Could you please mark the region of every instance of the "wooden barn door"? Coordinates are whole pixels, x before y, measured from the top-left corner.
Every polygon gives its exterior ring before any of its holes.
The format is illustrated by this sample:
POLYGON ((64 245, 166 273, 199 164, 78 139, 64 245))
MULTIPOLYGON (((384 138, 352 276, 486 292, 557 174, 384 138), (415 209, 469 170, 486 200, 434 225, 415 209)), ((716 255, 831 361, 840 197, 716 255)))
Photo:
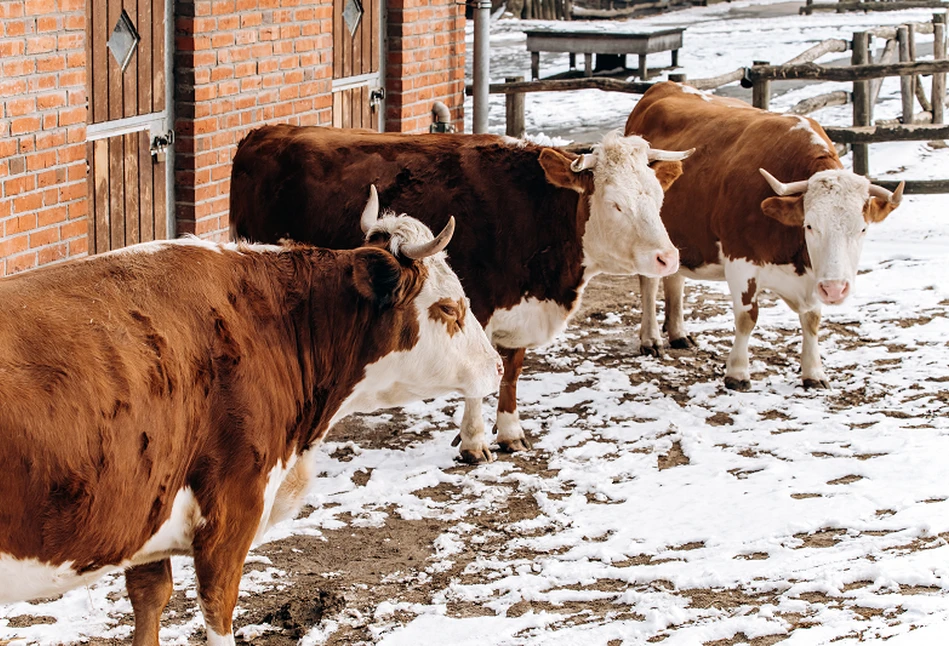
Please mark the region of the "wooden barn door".
POLYGON ((89 108, 87 132, 87 157, 89 166, 90 200, 89 252, 99 253, 141 242, 170 237, 173 224, 169 206, 173 205, 170 146, 173 142, 172 99, 168 81, 171 75, 171 51, 170 32, 172 0, 87 0, 87 65, 89 108))
POLYGON ((384 129, 384 90, 382 58, 384 54, 383 41, 383 5, 381 0, 334 0, 333 7, 334 62, 333 67, 333 125, 337 127, 364 128, 380 131, 384 129))

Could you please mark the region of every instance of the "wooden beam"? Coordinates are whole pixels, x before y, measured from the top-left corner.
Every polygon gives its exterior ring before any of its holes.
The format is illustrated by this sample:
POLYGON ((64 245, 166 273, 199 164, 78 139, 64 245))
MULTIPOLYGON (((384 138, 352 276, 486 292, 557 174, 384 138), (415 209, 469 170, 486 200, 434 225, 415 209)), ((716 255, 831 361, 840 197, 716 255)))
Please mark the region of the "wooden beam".
POLYGON ((786 111, 791 114, 795 114, 804 115, 825 107, 849 104, 851 100, 851 93, 844 91, 835 91, 802 100, 786 111))
MULTIPOLYGON (((942 194, 949 193, 949 180, 905 180, 904 194, 942 194)), ((889 190, 894 190, 901 180, 894 180, 872 179, 872 183, 880 186, 889 190)))
POLYGON ((833 11, 837 12, 852 11, 894 11, 918 8, 949 8, 949 3, 936 0, 894 0, 888 1, 816 3, 800 8, 798 12, 809 14, 815 11, 833 11))
POLYGON ((739 81, 744 77, 745 68, 740 68, 731 72, 713 77, 688 80, 687 84, 700 90, 709 90, 717 88, 732 82, 739 81))
MULTIPOLYGON (((868 81, 854 81, 853 86, 853 125, 858 128, 871 125, 871 118, 870 89, 868 81)), ((861 66, 869 63, 869 48, 870 36, 865 32, 854 32, 852 43, 852 65, 861 66)), ((869 175, 869 149, 867 144, 858 144, 852 145, 853 155, 853 169, 855 173, 862 175, 869 175)))
POLYGON ((858 81, 890 76, 927 75, 942 72, 949 72, 949 61, 934 61, 933 60, 902 63, 861 65, 857 67, 827 67, 811 63, 788 66, 756 66, 747 68, 745 74, 747 79, 752 82, 762 79, 777 80, 805 79, 844 82, 858 81))
POLYGON ((939 124, 937 125, 915 125, 847 127, 837 127, 825 126, 824 130, 832 141, 851 144, 862 144, 898 141, 924 141, 949 138, 949 125, 939 124))
MULTIPOLYGON (((559 80, 539 80, 510 83, 497 83, 489 85, 489 94, 503 94, 594 89, 634 94, 644 94, 654 83, 620 81, 615 79, 607 78, 593 77, 589 78, 563 79, 559 80)), ((464 92, 469 96, 473 93, 472 85, 467 85, 464 92)))
POLYGON ((797 56, 785 62, 784 65, 791 65, 811 62, 828 53, 835 52, 844 52, 848 50, 850 46, 847 40, 839 39, 828 39, 817 44, 806 50, 797 56))

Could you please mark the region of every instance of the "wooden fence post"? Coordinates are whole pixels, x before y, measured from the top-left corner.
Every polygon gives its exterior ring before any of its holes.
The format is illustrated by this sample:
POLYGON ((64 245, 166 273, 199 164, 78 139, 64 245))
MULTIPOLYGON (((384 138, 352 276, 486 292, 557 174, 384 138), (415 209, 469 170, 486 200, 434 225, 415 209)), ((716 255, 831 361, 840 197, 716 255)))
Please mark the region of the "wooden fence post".
MULTIPOLYGON (((871 126, 870 120, 871 108, 869 100, 870 90, 868 81, 854 81, 853 86, 853 126, 871 126)), ((869 63, 869 34, 865 32, 854 32, 852 46, 852 65, 863 65, 869 63)), ((869 175, 869 151, 868 144, 853 144, 853 169, 855 173, 862 175, 869 175)))
MULTIPOLYGON (((915 93, 913 87, 914 81, 914 77, 910 75, 900 76, 902 104, 902 116, 904 125, 912 125, 914 122, 914 111, 915 93)), ((900 62, 908 62, 911 60, 910 55, 910 28, 906 25, 900 25, 897 31, 897 38, 899 45, 899 58, 900 62)))
MULTIPOLYGON (((770 101, 771 83, 770 79, 762 79, 755 81, 752 87, 752 103, 754 107, 765 110, 769 110, 770 101)), ((753 61, 753 66, 764 65, 770 65, 770 61, 753 61)))
MULTIPOLYGON (((946 89, 946 73, 935 73, 932 78, 932 124, 944 124, 944 108, 946 89)), ((940 60, 946 59, 946 14, 934 14, 933 18, 934 36, 934 60, 940 60)))
MULTIPOLYGON (((506 134, 512 137, 521 138, 525 133, 525 96, 523 92, 505 94, 506 110, 506 134)), ((517 76, 513 77, 505 77, 505 82, 508 83, 525 81, 523 76, 517 76)))

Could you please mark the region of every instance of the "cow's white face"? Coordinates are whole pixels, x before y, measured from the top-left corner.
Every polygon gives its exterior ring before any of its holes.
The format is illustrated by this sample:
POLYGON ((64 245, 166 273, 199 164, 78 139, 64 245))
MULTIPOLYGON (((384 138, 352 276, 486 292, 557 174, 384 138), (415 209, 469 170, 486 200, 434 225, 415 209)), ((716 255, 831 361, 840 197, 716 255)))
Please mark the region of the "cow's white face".
MULTIPOLYGON (((441 251, 413 262, 423 264, 421 291, 411 300, 417 313, 418 340, 410 350, 392 352, 367 368, 365 381, 358 389, 369 397, 360 397, 355 410, 360 410, 399 405, 456 392, 468 398, 480 398, 497 391, 503 369, 501 360, 475 316, 470 312, 469 303, 457 276, 449 266, 445 253, 441 251)), ((431 230, 416 219, 406 216, 387 215, 375 222, 367 233, 367 240, 380 235, 388 237, 387 248, 398 258, 407 247, 433 241, 431 230)))
POLYGON ((852 291, 868 226, 872 222, 881 221, 899 202, 899 196, 894 204, 871 195, 871 183, 867 179, 843 168, 817 172, 807 180, 803 194, 795 197, 769 198, 762 203, 763 212, 791 226, 802 226, 811 266, 815 276, 816 297, 823 303, 829 305, 842 303, 852 291))
POLYGON ((649 144, 639 136, 625 136, 615 132, 607 134, 591 154, 583 156, 570 166, 573 173, 592 172, 593 189, 588 198, 590 212, 583 238, 585 266, 593 273, 638 274, 655 277, 670 275, 678 270, 679 254, 669 237, 660 217, 664 191, 681 173, 681 163, 677 161, 655 161, 650 167, 649 144))

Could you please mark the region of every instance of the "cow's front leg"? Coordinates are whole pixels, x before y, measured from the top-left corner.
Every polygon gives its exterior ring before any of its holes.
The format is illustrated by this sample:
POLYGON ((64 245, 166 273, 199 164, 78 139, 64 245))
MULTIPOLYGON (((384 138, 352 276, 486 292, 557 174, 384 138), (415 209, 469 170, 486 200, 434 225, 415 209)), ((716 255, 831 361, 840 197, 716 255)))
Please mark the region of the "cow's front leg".
POLYGON ((516 397, 517 382, 522 370, 525 353, 525 348, 512 349, 498 348, 504 365, 504 373, 500 387, 497 416, 497 421, 495 429, 498 435, 498 442, 500 450, 507 452, 530 450, 531 446, 522 429, 518 415, 516 397))
POLYGON ((198 599, 204 617, 207 634, 207 643, 211 646, 235 646, 232 622, 243 566, 261 517, 263 492, 260 488, 255 496, 233 481, 223 482, 220 508, 196 534, 193 544, 194 564, 197 579, 198 599), (225 491, 232 488, 237 491, 225 491))
POLYGON ((821 316, 820 309, 799 313, 802 329, 802 347, 801 360, 803 384, 805 389, 816 388, 829 388, 829 383, 823 369, 818 344, 818 335, 821 316))
POLYGON ((459 435, 453 441, 452 446, 457 446, 460 442, 460 456, 462 461, 469 463, 492 462, 494 457, 489 447, 486 436, 482 410, 482 399, 466 398, 464 412, 459 435))
POLYGON ((659 279, 639 275, 641 310, 640 341, 641 341, 640 350, 641 355, 661 356, 662 348, 662 341, 661 334, 657 319, 656 307, 659 279))
POLYGON ((125 571, 126 586, 134 613, 135 622, 133 646, 159 646, 160 617, 171 596, 173 589, 171 561, 166 559, 132 567, 125 571))
POLYGON ((679 272, 663 279, 665 307, 664 327, 669 336, 671 348, 688 349, 695 347, 694 339, 685 331, 684 316, 684 287, 685 277, 679 272))
POLYGON ((751 388, 748 346, 751 334, 756 324, 758 315, 757 291, 757 273, 749 263, 728 263, 725 269, 726 277, 732 298, 735 323, 735 338, 726 363, 725 385, 727 389, 746 391, 751 388))

